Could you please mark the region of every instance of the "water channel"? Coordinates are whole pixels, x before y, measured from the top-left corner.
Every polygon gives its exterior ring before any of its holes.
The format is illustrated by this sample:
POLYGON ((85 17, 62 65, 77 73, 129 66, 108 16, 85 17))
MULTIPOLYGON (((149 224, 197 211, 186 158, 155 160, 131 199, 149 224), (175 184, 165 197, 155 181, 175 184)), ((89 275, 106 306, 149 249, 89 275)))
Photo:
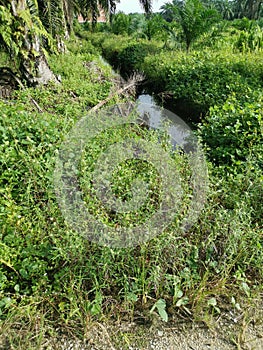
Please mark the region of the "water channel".
MULTIPOLYGON (((147 127, 155 129, 162 129, 166 122, 170 124, 167 130, 167 126, 165 131, 168 131, 172 145, 175 147, 179 145, 186 153, 193 151, 193 144, 197 143, 193 139, 193 135, 192 130, 196 128, 196 126, 193 122, 195 118, 191 118, 191 106, 187 105, 180 105, 174 103, 173 99, 166 100, 162 100, 150 92, 149 86, 145 89, 142 85, 137 86, 136 103, 138 105, 137 109, 141 116, 147 116, 147 127), (177 109, 179 112, 177 115, 177 109)), ((101 61, 112 69, 113 74, 119 77, 119 75, 113 70, 111 65, 102 57, 100 57, 101 61)))

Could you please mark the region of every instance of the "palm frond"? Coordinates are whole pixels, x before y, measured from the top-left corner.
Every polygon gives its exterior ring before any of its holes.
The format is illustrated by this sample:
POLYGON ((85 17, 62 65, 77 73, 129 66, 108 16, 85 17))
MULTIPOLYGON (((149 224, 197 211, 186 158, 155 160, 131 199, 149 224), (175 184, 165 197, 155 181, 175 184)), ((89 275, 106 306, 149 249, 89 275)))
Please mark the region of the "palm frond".
POLYGON ((152 9, 152 1, 150 0, 140 0, 140 2, 143 8, 146 13, 150 13, 152 9))
POLYGON ((33 17, 38 17, 39 15, 39 11, 38 4, 37 0, 26 0, 27 6, 29 10, 32 17, 35 18, 33 17))
POLYGON ((61 34, 63 31, 64 27, 63 22, 64 16, 63 5, 62 0, 38 0, 39 12, 39 16, 43 24, 46 29, 54 38, 56 34, 61 34))

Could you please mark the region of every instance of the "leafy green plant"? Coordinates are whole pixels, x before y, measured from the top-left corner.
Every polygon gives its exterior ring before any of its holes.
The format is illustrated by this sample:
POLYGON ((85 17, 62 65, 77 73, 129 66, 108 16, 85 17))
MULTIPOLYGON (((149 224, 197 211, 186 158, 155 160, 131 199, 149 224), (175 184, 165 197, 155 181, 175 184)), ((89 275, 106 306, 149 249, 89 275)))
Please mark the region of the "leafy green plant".
POLYGON ((209 114, 204 122, 200 127, 200 131, 204 142, 207 146, 207 151, 210 158, 216 165, 225 165, 234 166, 235 168, 242 167, 245 163, 253 160, 254 167, 262 168, 262 155, 259 150, 263 143, 262 96, 260 93, 253 93, 239 100, 234 96, 229 97, 223 105, 211 107, 209 114))
POLYGON ((111 24, 111 31, 115 34, 128 34, 131 20, 131 17, 121 12, 120 12, 113 16, 113 18, 111 24))
POLYGON ((118 59, 120 70, 122 73, 131 74, 132 71, 140 70, 141 67, 145 57, 151 54, 151 53, 155 53, 158 49, 155 44, 150 44, 142 42, 143 43, 138 43, 130 44, 125 48, 118 54, 118 59))
POLYGON ((166 304, 165 300, 161 299, 160 299, 156 301, 156 302, 153 306, 150 311, 150 313, 153 313, 154 310, 157 309, 159 315, 164 322, 168 322, 168 315, 165 309, 166 309, 166 304))
POLYGON ((106 37, 101 35, 101 33, 96 33, 91 36, 91 41, 95 46, 100 48, 105 59, 110 62, 115 69, 120 69, 121 73, 128 76, 134 71, 142 71, 142 65, 146 56, 160 51, 162 44, 158 42, 153 40, 149 41, 145 39, 132 39, 128 41, 126 37, 118 35, 118 36, 111 34, 106 37))
POLYGON ((219 21, 219 14, 216 10, 211 8, 207 8, 201 1, 197 0, 187 0, 176 5, 174 5, 175 9, 174 8, 175 19, 180 25, 182 32, 182 37, 184 41, 186 46, 186 50, 189 51, 191 44, 199 38, 203 34, 208 31, 215 22, 219 21))
POLYGON ((241 52, 252 52, 261 50, 263 47, 263 32, 259 25, 251 24, 248 30, 244 30, 240 32, 239 36, 234 44, 234 49, 238 50, 241 52))
POLYGON ((197 51, 189 55, 179 52, 177 54, 165 52, 152 56, 146 57, 142 67, 145 74, 150 80, 155 82, 156 92, 165 91, 172 93, 175 99, 182 99, 189 103, 193 103, 198 106, 205 112, 213 105, 219 103, 223 103, 232 92, 241 97, 249 93, 250 90, 260 88, 262 84, 261 80, 262 68, 260 55, 256 55, 252 56, 247 53, 247 56, 222 52, 215 53, 207 51, 201 53, 197 51))

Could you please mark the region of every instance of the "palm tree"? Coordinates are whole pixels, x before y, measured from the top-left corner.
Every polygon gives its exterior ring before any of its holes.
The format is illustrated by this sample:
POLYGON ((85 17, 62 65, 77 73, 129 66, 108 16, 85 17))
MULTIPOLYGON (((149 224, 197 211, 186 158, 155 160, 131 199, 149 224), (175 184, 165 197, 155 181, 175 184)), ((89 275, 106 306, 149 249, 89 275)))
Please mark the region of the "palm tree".
POLYGON ((261 0, 247 0, 245 3, 244 9, 245 11, 245 16, 249 19, 259 19, 260 12, 262 5, 263 1, 261 0))
POLYGON ((236 18, 241 18, 246 17, 249 19, 259 19, 260 15, 263 5, 262 6, 263 2, 262 0, 236 0, 233 2, 233 6, 236 18))
POLYGON ((128 34, 131 22, 131 18, 130 16, 123 13, 124 12, 119 12, 113 17, 111 25, 111 29, 114 34, 128 34))
POLYGON ((230 20, 234 18, 233 5, 234 2, 231 0, 203 0, 203 2, 205 5, 214 7, 221 15, 223 19, 230 20))
MULTIPOLYGON (((22 76, 31 86, 40 83, 45 83, 55 78, 48 65, 46 60, 44 48, 49 47, 49 49, 54 50, 54 46, 52 39, 59 41, 63 38, 67 38, 73 29, 73 21, 74 15, 80 12, 86 15, 90 14, 95 22, 99 13, 99 8, 103 8, 108 13, 112 13, 116 7, 116 3, 120 0, 0 0, 0 46, 19 62, 19 70, 22 76)), ((151 0, 139 0, 146 12, 151 10, 151 0)))
POLYGON ((186 50, 189 51, 191 44, 196 40, 210 28, 219 18, 219 13, 215 9, 210 7, 206 7, 200 0, 187 0, 183 1, 176 1, 175 5, 171 4, 165 8, 173 13, 173 17, 176 22, 181 26, 182 36, 186 46, 186 50))
POLYGON ((175 19, 177 15, 177 11, 178 7, 182 7, 183 5, 183 1, 181 0, 173 0, 172 2, 166 3, 160 7, 162 16, 167 22, 171 22, 175 19))
POLYGON ((150 13, 152 9, 152 0, 139 0, 139 1, 143 7, 145 12, 148 13, 150 13))
MULTIPOLYGON (((96 23, 98 15, 99 15, 99 9, 102 9, 107 13, 111 15, 115 13, 116 8, 116 4, 120 2, 120 0, 77 0, 77 2, 79 6, 80 11, 85 18, 90 16, 92 19, 92 23, 96 23)), ((152 0, 139 0, 139 1, 143 8, 146 13, 147 13, 151 12, 152 4, 152 0)))
POLYGON ((21 77, 32 85, 40 83, 45 83, 55 78, 48 65, 43 49, 43 42, 50 47, 52 46, 52 38, 45 28, 39 17, 39 10, 37 0, 8 0, 8 4, 6 4, 6 0, 0 0, 1 23, 0 24, 0 45, 9 54, 11 58, 16 60, 21 77))
POLYGON ((222 18, 228 20, 232 20, 234 17, 233 4, 229 0, 225 0, 223 1, 217 1, 217 5, 216 7, 219 11, 219 12, 222 16, 222 18))

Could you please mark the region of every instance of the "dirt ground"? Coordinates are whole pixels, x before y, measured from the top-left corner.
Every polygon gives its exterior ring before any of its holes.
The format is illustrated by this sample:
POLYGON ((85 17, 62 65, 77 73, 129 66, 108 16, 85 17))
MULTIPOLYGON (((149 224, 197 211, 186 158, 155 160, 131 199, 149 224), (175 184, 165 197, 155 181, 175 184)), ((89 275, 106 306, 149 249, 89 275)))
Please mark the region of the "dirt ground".
POLYGON ((141 325, 126 322, 109 326, 99 323, 93 324, 87 332, 85 341, 75 340, 64 338, 54 340, 49 342, 45 348, 47 350, 233 350, 263 350, 263 323, 254 324, 252 320, 244 322, 244 319, 239 322, 234 319, 219 318, 213 326, 208 328, 204 323, 192 323, 188 321, 177 321, 166 324, 160 321, 151 326, 141 325))

